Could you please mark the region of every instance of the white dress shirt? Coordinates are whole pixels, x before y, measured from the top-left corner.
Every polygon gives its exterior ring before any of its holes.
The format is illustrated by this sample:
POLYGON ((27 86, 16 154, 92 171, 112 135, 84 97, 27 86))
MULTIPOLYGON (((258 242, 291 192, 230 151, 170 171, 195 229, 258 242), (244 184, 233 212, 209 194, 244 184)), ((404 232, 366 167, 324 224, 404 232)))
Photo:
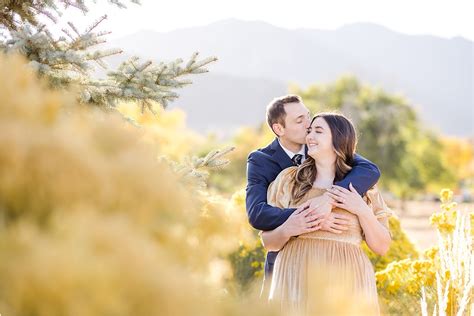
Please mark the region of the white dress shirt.
POLYGON ((301 154, 302 156, 302 161, 300 162, 304 162, 306 158, 305 151, 305 146, 303 145, 301 145, 301 147, 300 151, 295 153, 288 149, 284 147, 278 139, 278 141, 280 145, 288 156, 289 156, 291 160, 296 154, 301 154))

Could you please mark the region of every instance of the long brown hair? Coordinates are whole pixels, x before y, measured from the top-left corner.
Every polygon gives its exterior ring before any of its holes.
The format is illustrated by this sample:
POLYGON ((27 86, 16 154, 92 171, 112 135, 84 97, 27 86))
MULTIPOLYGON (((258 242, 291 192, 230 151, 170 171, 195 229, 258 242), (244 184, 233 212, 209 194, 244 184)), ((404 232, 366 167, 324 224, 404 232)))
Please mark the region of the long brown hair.
MULTIPOLYGON (((324 119, 328 125, 331 131, 333 147, 336 154, 336 167, 335 182, 342 180, 347 173, 352 169, 353 160, 357 144, 357 137, 355 129, 351 121, 341 114, 333 113, 321 113, 313 117, 310 127, 312 125, 315 119, 319 117, 324 119)), ((298 168, 293 182, 292 195, 292 199, 297 203, 312 187, 317 175, 317 170, 314 158, 308 157, 298 168)))

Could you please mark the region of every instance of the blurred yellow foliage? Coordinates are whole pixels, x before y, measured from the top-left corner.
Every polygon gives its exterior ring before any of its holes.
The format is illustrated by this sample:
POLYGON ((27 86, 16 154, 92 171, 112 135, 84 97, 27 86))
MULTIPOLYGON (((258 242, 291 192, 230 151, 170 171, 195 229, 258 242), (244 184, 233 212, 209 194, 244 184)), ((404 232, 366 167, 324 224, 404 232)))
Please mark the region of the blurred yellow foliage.
POLYGON ((451 167, 457 174, 460 179, 469 179, 474 180, 474 144, 470 141, 465 139, 450 137, 443 137, 444 154, 444 158, 451 167))
MULTIPOLYGON (((280 314, 278 310, 258 297, 258 288, 234 297, 223 282, 231 277, 227 256, 239 246, 253 241, 243 206, 243 193, 239 192, 229 199, 180 181, 169 165, 156 157, 163 155, 173 158, 193 151, 200 143, 200 137, 184 132, 184 118, 179 112, 161 113, 158 118, 121 109, 122 113, 106 113, 96 109, 78 105, 68 92, 48 90, 28 69, 24 60, 14 56, 2 56, 0 62, 0 199, 0 311, 7 316, 104 315, 256 315, 263 316, 280 314), (133 115, 138 127, 124 119, 122 115, 133 115)), ((346 314, 360 309, 357 304, 340 305, 339 298, 321 301, 317 310, 323 314, 346 314)))
MULTIPOLYGON (((242 302, 222 293, 221 283, 227 272, 220 258, 236 248, 249 232, 241 222, 245 214, 235 213, 226 199, 214 196, 181 183, 167 165, 156 160, 161 149, 147 141, 148 127, 138 128, 124 120, 120 115, 79 106, 68 93, 48 90, 26 66, 21 58, 0 56, 0 157, 0 311, 8 316, 25 315, 53 316, 58 315, 239 315, 244 314, 267 315, 276 314, 255 297, 241 298, 242 302), (251 311, 241 304, 252 304, 251 311)), ((170 140, 177 136, 174 129, 168 135, 159 135, 170 140)), ((168 129, 164 128, 159 133, 166 133, 168 129)))
POLYGON ((142 114, 140 107, 133 101, 128 103, 123 103, 118 105, 118 111, 126 117, 131 119, 143 128, 144 138, 159 149, 160 154, 166 156, 175 161, 180 161, 184 156, 196 154, 199 148, 207 142, 206 138, 192 131, 186 127, 186 113, 178 109, 168 110, 164 111, 157 103, 154 108, 156 115, 146 109, 142 114))

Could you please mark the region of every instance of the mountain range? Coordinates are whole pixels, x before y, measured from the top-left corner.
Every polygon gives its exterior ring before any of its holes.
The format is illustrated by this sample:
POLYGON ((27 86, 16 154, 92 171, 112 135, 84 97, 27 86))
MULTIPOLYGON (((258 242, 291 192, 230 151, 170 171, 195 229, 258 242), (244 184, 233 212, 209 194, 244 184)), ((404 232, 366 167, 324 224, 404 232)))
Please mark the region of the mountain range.
POLYGON ((179 57, 185 60, 195 51, 199 51, 201 56, 217 56, 219 61, 209 66, 210 73, 192 76, 193 84, 178 91, 181 97, 169 107, 186 110, 188 126, 202 132, 213 130, 228 134, 241 125, 255 125, 264 121, 265 107, 272 98, 287 93, 289 82, 304 88, 309 85, 330 83, 343 75, 352 74, 362 82, 405 97, 416 109, 420 117, 428 126, 448 135, 461 136, 474 136, 474 89, 473 76, 474 42, 460 37, 444 38, 427 35, 409 35, 396 32, 376 24, 362 23, 350 24, 334 30, 304 29, 284 29, 264 22, 229 19, 203 26, 181 29, 163 33, 145 30, 110 41, 107 45, 123 49, 127 55, 112 58, 109 64, 117 64, 128 56, 133 55, 158 61, 169 61, 179 57))

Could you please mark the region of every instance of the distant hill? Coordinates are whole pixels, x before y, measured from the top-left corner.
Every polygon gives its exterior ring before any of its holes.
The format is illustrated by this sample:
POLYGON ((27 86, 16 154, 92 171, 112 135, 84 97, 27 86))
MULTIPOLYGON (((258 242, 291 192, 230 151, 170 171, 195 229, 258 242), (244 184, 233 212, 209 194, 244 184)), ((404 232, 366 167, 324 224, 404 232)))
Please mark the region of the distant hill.
POLYGON ((353 74, 363 81, 391 92, 403 95, 413 103, 424 121, 446 134, 464 136, 474 136, 474 94, 473 73, 474 43, 464 38, 447 39, 430 36, 417 36, 401 34, 377 25, 360 23, 345 26, 336 30, 299 29, 293 30, 279 28, 263 22, 249 22, 230 19, 205 26, 183 29, 165 33, 142 31, 110 42, 109 46, 122 48, 127 53, 157 60, 169 60, 180 57, 185 59, 195 51, 199 51, 202 56, 217 56, 220 60, 210 67, 211 73, 193 77, 195 84, 179 91, 181 98, 171 106, 180 107, 188 111, 188 125, 201 131, 213 128, 225 131, 243 124, 255 124, 264 120, 265 105, 274 97, 285 93, 289 82, 296 83, 304 87, 313 83, 328 83, 345 74, 353 74))

